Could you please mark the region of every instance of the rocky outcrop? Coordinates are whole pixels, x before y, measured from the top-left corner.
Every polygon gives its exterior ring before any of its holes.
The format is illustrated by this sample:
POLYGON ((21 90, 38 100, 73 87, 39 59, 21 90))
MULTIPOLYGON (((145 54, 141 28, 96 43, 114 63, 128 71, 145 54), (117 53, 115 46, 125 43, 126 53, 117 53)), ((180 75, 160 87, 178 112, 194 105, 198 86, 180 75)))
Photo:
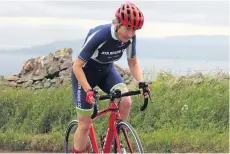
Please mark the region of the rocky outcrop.
MULTIPOLYGON (((1 76, 0 79, 0 85, 5 85, 9 86, 27 88, 36 89, 40 89, 54 87, 54 88, 59 87, 65 83, 69 84, 71 80, 70 76, 72 68, 73 63, 72 58, 72 49, 70 48, 63 48, 65 49, 58 50, 54 53, 50 53, 50 54, 46 56, 42 56, 30 59, 25 62, 20 73, 17 75, 6 77, 1 76)), ((133 79, 133 78, 128 70, 123 69, 117 65, 115 66, 123 78, 126 84, 130 84, 133 79)))

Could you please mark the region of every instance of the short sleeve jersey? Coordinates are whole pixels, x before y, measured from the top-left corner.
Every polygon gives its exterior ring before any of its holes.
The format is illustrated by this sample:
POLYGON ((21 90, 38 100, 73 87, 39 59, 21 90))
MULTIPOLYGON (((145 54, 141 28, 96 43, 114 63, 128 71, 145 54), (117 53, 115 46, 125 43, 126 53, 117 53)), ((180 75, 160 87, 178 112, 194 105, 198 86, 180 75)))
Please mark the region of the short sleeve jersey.
POLYGON ((79 54, 78 57, 86 63, 83 67, 90 68, 94 68, 101 69, 106 68, 112 64, 114 62, 119 60, 122 56, 124 52, 126 52, 127 58, 132 58, 136 56, 136 35, 131 39, 128 42, 124 43, 120 42, 115 35, 115 30, 113 25, 111 24, 103 24, 105 25, 100 25, 93 28, 89 31, 83 45, 79 54))

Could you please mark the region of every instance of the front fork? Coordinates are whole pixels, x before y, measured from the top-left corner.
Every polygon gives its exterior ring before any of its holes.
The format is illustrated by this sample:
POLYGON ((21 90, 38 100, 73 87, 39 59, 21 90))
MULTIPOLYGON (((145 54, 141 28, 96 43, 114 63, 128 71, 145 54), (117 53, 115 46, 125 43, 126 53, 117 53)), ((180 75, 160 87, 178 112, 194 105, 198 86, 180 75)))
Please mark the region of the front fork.
POLYGON ((116 149, 119 154, 121 152, 121 148, 120 145, 118 132, 117 127, 118 124, 121 120, 119 116, 118 117, 116 113, 112 114, 111 115, 109 121, 110 121, 108 127, 107 133, 105 137, 105 141, 103 138, 101 143, 103 143, 102 150, 103 153, 111 153, 112 144, 113 145, 115 145, 114 142, 116 143, 116 149))
POLYGON ((99 153, 99 151, 96 139, 95 132, 93 124, 91 124, 90 129, 90 137, 92 145, 92 149, 93 148, 95 153, 99 153))
POLYGON ((115 142, 113 145, 115 146, 115 145, 117 146, 113 148, 117 148, 115 149, 117 153, 121 153, 121 149, 119 137, 118 131, 116 126, 117 126, 119 122, 116 122, 115 129, 114 133, 115 132, 114 134, 115 142))

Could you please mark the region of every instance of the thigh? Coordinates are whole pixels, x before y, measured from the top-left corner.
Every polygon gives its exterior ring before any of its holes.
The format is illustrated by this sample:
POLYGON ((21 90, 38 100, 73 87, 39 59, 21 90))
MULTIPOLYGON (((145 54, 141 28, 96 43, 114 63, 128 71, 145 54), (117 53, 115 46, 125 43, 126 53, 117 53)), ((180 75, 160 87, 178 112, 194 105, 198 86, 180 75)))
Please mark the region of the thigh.
POLYGON ((100 81, 98 85, 100 89, 101 89, 106 93, 110 93, 112 90, 117 89, 127 89, 126 85, 123 80, 123 79, 118 71, 117 71, 113 66, 109 72, 108 70, 108 73, 104 76, 103 77, 100 81))
MULTIPOLYGON (((93 105, 86 102, 86 93, 85 91, 78 81, 73 71, 72 72, 71 77, 72 81, 73 95, 74 102, 76 106, 77 112, 80 115, 84 116, 92 115, 93 111, 93 105)), ((96 86, 99 81, 99 80, 101 77, 100 73, 88 71, 84 70, 85 75, 88 82, 92 88, 96 86)))

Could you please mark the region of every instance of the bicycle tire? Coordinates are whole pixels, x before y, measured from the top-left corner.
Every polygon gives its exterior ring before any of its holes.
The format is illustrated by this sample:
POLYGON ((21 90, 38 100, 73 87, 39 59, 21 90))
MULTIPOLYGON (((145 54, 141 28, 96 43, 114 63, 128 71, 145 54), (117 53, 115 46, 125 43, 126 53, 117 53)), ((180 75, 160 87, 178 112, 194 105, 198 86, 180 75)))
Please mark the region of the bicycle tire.
MULTIPOLYGON (((72 151, 70 149, 74 148, 72 147, 68 147, 70 146, 69 143, 70 134, 71 130, 75 127, 77 128, 78 122, 78 120, 72 120, 68 125, 67 129, 66 130, 65 136, 64 151, 66 153, 72 153, 72 151)), ((93 150, 92 148, 92 144, 89 136, 88 141, 89 145, 86 146, 90 146, 90 149, 93 150)), ((90 153, 93 151, 86 151, 90 153)))
MULTIPOLYGON (((129 141, 127 140, 130 139, 132 135, 133 139, 133 145, 136 145, 136 149, 139 151, 133 151, 133 153, 144 153, 144 151, 140 140, 134 128, 127 122, 121 121, 123 122, 121 122, 117 124, 117 128, 119 136, 120 142, 121 140, 121 135, 124 135, 125 139, 126 144, 128 144, 129 141), (128 138, 125 137, 126 136, 125 133, 124 128, 126 128, 126 132, 129 132, 128 138)), ((132 153, 132 151, 128 145, 124 145, 123 143, 119 143, 122 144, 123 148, 126 147, 125 151, 127 148, 128 150, 127 154, 128 153, 132 153)), ((117 153, 117 148, 116 143, 114 140, 114 144, 113 148, 114 147, 113 151, 116 153, 117 153)))

